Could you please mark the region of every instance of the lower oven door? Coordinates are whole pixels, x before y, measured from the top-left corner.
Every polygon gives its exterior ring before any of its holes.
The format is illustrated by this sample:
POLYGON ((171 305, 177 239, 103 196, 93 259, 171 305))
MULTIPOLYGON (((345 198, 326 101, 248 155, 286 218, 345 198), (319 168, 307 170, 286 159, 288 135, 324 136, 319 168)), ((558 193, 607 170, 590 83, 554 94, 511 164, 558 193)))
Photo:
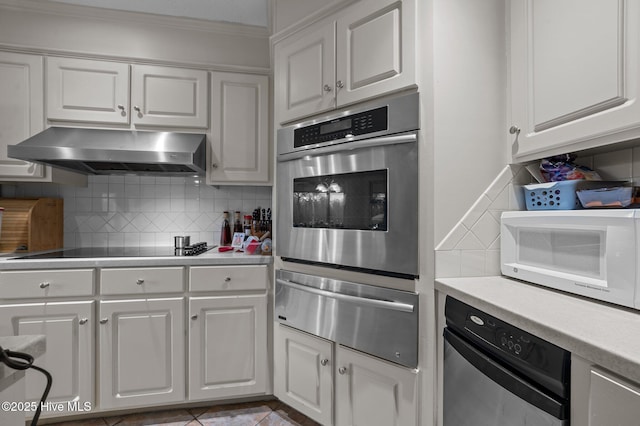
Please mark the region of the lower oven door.
POLYGON ((418 275, 418 183, 417 132, 409 132, 400 134, 356 141, 280 156, 277 165, 277 240, 276 254, 284 258, 338 265, 375 271, 412 278, 418 275))
POLYGON ((278 270, 276 274, 274 318, 279 322, 352 348, 410 368, 416 368, 418 363, 418 295, 414 293, 368 285, 325 278, 282 270, 278 270))
POLYGON ((569 420, 565 418, 569 410, 565 403, 543 392, 525 379, 512 372, 469 342, 448 329, 445 329, 444 365, 443 380, 444 385, 443 402, 443 414, 444 426, 510 426, 517 425, 540 426, 565 426, 569 424, 569 420))

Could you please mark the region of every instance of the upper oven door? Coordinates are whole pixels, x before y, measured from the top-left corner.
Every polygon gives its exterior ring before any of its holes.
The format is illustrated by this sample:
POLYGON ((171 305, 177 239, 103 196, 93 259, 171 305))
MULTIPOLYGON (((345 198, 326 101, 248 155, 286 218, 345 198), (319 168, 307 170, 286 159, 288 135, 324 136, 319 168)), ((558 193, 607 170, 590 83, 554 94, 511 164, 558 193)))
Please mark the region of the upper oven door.
POLYGON ((278 255, 287 258, 365 269, 399 276, 414 277, 418 275, 418 181, 417 132, 408 132, 391 136, 374 138, 328 146, 280 159, 277 170, 277 200, 278 204, 276 250, 278 255))

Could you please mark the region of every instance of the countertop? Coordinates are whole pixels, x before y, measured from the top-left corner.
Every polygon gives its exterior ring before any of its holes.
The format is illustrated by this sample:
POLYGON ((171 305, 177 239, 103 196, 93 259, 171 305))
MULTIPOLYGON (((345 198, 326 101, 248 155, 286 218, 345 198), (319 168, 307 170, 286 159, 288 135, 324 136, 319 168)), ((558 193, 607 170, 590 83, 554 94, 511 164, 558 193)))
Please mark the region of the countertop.
POLYGON ((84 258, 54 258, 32 259, 16 259, 16 256, 6 255, 0 259, 0 270, 20 270, 84 268, 119 267, 145 267, 178 266, 234 265, 251 265, 272 264, 274 256, 266 255, 251 255, 240 252, 232 252, 218 253, 217 248, 196 256, 160 256, 138 257, 106 257, 84 258))
POLYGON ((438 291, 456 298, 483 311, 564 348, 577 355, 640 384, 640 311, 626 308, 503 277, 446 278, 436 279, 435 287, 438 291))
MULTIPOLYGON (((11 351, 26 353, 36 358, 45 353, 46 344, 44 335, 22 335, 18 336, 6 336, 0 337, 0 347, 6 350, 13 350, 11 351)), ((21 370, 15 370, 8 367, 3 363, 0 363, 0 381, 14 374, 21 370)))

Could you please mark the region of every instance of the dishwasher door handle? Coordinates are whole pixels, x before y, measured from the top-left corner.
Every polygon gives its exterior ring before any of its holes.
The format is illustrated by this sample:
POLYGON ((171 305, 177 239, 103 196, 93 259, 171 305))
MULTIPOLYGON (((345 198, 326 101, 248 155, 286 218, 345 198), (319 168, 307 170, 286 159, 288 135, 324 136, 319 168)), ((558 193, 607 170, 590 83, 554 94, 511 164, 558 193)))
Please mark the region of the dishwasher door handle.
POLYGON ((275 280, 282 285, 290 287, 298 290, 317 295, 331 298, 364 306, 368 306, 377 308, 381 308, 403 312, 412 313, 414 312, 414 305, 405 303, 386 300, 376 299, 365 297, 356 296, 319 289, 279 278, 275 280))

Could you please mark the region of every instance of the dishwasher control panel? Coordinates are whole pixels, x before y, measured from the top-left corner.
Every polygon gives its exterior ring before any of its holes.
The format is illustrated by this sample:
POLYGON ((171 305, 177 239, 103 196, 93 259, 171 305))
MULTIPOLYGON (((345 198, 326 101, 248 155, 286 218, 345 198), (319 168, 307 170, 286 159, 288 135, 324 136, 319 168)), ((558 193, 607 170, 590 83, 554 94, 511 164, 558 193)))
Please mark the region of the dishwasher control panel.
POLYGON ((537 371, 543 376, 566 377, 566 372, 570 367, 570 353, 563 349, 547 341, 537 337, 517 327, 451 297, 447 297, 445 308, 446 326, 460 336, 474 343, 482 350, 491 357, 505 363, 516 370, 537 371))

